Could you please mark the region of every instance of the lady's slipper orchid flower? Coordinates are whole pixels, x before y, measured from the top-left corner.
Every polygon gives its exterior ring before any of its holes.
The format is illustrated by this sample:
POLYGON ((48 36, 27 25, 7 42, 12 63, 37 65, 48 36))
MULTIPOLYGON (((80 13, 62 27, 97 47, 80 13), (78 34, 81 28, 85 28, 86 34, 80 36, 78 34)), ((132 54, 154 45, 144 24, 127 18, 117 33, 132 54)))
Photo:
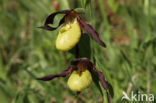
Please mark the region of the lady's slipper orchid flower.
POLYGON ((111 103, 110 97, 108 91, 108 86, 105 80, 104 76, 101 72, 97 70, 93 63, 86 58, 79 58, 77 59, 72 61, 70 67, 66 70, 65 70, 59 74, 46 76, 42 78, 40 78, 36 79, 39 80, 48 81, 53 79, 57 77, 64 77, 68 75, 70 75, 67 83, 68 87, 74 92, 80 92, 89 87, 92 81, 92 78, 94 78, 92 74, 94 72, 96 72, 98 74, 98 78, 101 84, 106 91, 107 95, 108 103, 111 103))
POLYGON ((77 13, 73 10, 62 10, 64 11, 59 11, 51 14, 46 18, 46 22, 45 20, 44 26, 40 27, 40 28, 51 31, 55 30, 60 26, 61 26, 62 23, 63 25, 59 31, 56 41, 56 47, 58 50, 67 51, 73 48, 79 41, 83 31, 83 28, 85 28, 91 37, 99 44, 104 47, 106 47, 105 43, 104 42, 100 40, 98 33, 91 27, 91 25, 85 23, 79 15, 78 13, 77 13), (54 20, 54 17, 58 14, 65 14, 65 15, 60 21, 58 26, 57 27, 53 27, 48 24, 53 24, 54 20))

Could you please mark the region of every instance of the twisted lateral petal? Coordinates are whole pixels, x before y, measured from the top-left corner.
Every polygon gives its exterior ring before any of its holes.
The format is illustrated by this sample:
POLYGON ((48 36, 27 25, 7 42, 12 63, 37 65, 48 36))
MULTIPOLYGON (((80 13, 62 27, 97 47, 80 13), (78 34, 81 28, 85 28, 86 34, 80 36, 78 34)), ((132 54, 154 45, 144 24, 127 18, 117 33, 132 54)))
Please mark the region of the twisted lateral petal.
POLYGON ((59 11, 51 14, 47 17, 45 22, 43 27, 42 25, 40 28, 47 30, 52 31, 56 29, 62 24, 65 22, 65 18, 67 14, 69 14, 71 10, 62 10, 64 11, 59 11), (57 14, 66 14, 60 21, 58 26, 57 27, 53 27, 49 26, 49 24, 53 24, 54 20, 54 19, 57 14))
POLYGON ((42 78, 37 78, 37 80, 39 80, 48 81, 53 79, 57 77, 64 77, 68 75, 74 70, 77 68, 75 68, 71 66, 72 67, 70 67, 66 70, 65 70, 59 74, 46 76, 42 78))
POLYGON ((84 28, 85 26, 85 28, 91 37, 99 44, 104 47, 106 47, 105 43, 104 42, 100 40, 98 33, 93 29, 91 25, 87 24, 79 17, 79 19, 78 19, 80 23, 84 28))
POLYGON ((65 20, 66 14, 60 21, 58 25, 59 26, 54 27, 52 27, 48 25, 45 25, 38 28, 40 28, 51 31, 55 30, 62 24, 66 21, 65 20))
POLYGON ((50 14, 47 18, 45 22, 45 25, 52 24, 53 24, 54 18, 57 14, 67 14, 71 12, 71 10, 63 10, 61 11, 60 11, 50 14))
POLYGON ((108 86, 105 80, 103 73, 99 71, 94 67, 93 66, 93 70, 97 73, 98 73, 99 79, 101 84, 105 90, 106 90, 108 103, 111 103, 111 101, 108 91, 108 86))
POLYGON ((107 97, 108 103, 111 103, 110 95, 109 95, 108 91, 106 91, 107 95, 107 97))

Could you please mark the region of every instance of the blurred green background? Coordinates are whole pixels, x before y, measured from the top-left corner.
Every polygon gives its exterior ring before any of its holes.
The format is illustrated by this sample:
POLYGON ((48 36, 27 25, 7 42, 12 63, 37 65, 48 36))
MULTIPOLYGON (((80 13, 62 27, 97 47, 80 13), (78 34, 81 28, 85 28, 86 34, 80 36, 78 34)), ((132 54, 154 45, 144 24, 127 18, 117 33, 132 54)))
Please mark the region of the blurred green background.
MULTIPOLYGON (((86 22, 92 25, 99 34, 102 40, 107 44, 107 48, 104 48, 98 45, 94 40, 90 39, 91 42, 92 54, 96 59, 96 67, 105 74, 106 79, 109 83, 111 87, 112 103, 145 103, 143 102, 136 102, 120 101, 123 95, 121 91, 125 91, 129 95, 131 95, 131 91, 144 93, 145 94, 153 94, 156 96, 156 0, 0 0, 0 103, 102 103, 103 96, 101 95, 99 90, 93 82, 91 86, 78 96, 69 90, 66 84, 68 77, 64 78, 57 78, 51 81, 45 82, 35 80, 36 77, 42 77, 51 74, 55 74, 60 72, 65 69, 70 65, 70 61, 74 59, 74 57, 71 53, 58 51, 55 47, 55 41, 58 31, 47 31, 37 28, 38 27, 43 25, 47 16, 55 11, 67 9, 71 9, 80 8, 77 10, 82 10, 81 15, 86 22)), ((57 24, 62 16, 63 15, 58 15, 55 19, 55 23, 57 24)))

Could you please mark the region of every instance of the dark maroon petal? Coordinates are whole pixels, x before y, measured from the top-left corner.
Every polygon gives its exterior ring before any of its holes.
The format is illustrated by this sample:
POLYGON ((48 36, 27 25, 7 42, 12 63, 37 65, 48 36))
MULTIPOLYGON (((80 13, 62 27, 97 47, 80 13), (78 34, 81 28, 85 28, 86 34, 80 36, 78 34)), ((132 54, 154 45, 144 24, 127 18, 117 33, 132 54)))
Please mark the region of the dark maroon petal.
POLYGON ((110 95, 109 95, 108 91, 106 91, 107 95, 107 97, 108 103, 111 103, 110 95))
POLYGON ((66 14, 60 21, 58 26, 56 27, 52 27, 48 25, 45 25, 38 28, 40 28, 51 31, 56 30, 59 26, 65 22, 65 20, 66 14))
POLYGON ((62 72, 59 74, 46 76, 42 78, 37 78, 37 80, 39 80, 48 81, 53 79, 57 77, 64 77, 70 74, 71 72, 71 71, 75 70, 75 68, 71 66, 72 67, 70 67, 66 70, 62 72))
POLYGON ((62 24, 65 22, 65 16, 71 12, 71 10, 62 10, 64 11, 59 11, 51 14, 47 17, 45 23, 44 22, 44 26, 38 27, 46 30, 48 30, 52 31, 56 29, 62 24), (58 26, 57 27, 53 27, 49 26, 49 24, 53 24, 54 20, 54 19, 57 14, 66 14, 60 21, 58 26))
POLYGON ((80 23, 84 28, 85 26, 85 28, 92 38, 99 44, 104 47, 106 47, 105 43, 104 42, 100 40, 98 33, 90 26, 92 25, 86 24, 79 16, 78 19, 80 23))
POLYGON ((43 25, 45 26, 39 27, 40 28, 51 31, 55 30, 60 26, 55 27, 51 27, 47 25, 43 25))
POLYGON ((97 73, 98 73, 99 79, 101 84, 106 91, 107 95, 108 103, 111 103, 111 101, 108 91, 108 86, 105 80, 103 73, 99 71, 94 67, 93 66, 93 70, 97 73))
POLYGON ((99 71, 94 67, 94 69, 93 70, 98 73, 99 78, 100 82, 105 90, 109 89, 108 88, 108 86, 105 80, 103 73, 99 71))
POLYGON ((47 17, 44 25, 53 24, 54 18, 57 14, 67 14, 71 12, 71 10, 61 10, 63 11, 59 11, 51 14, 47 17))

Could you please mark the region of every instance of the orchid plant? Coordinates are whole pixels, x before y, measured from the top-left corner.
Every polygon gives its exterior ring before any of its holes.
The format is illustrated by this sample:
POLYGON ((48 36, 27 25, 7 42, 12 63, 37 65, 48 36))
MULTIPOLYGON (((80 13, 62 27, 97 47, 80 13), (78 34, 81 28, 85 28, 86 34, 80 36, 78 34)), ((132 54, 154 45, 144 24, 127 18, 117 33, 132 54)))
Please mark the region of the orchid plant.
POLYGON ((42 25, 40 28, 51 31, 55 30, 60 26, 63 24, 63 25, 59 31, 59 33, 56 40, 56 47, 58 50, 67 51, 71 49, 79 42, 80 38, 83 33, 83 29, 85 28, 90 36, 99 44, 104 47, 106 47, 105 43, 104 42, 100 40, 98 33, 94 30, 92 26, 86 23, 83 20, 78 13, 73 10, 62 10, 64 11, 59 11, 51 14, 47 17, 45 22, 43 27, 42 25), (54 20, 54 17, 58 14, 65 14, 65 15, 60 21, 58 26, 57 27, 53 27, 48 24, 53 24, 54 20))
POLYGON ((82 91, 90 86, 92 79, 93 78, 91 72, 92 74, 92 71, 97 73, 98 75, 99 80, 101 84, 106 91, 107 95, 108 103, 111 103, 110 97, 108 91, 108 86, 105 80, 104 76, 102 72, 98 71, 92 62, 86 58, 78 58, 78 59, 71 61, 71 64, 67 70, 65 70, 59 74, 51 75, 46 76, 42 78, 36 78, 39 80, 48 81, 58 77, 66 77, 67 75, 71 75, 70 76, 67 83, 69 88, 73 91, 76 92, 82 92, 82 91))
MULTIPOLYGON (((71 49, 76 46, 80 39, 83 34, 83 29, 85 28, 90 36, 100 45, 104 47, 106 47, 105 43, 104 42, 100 40, 98 33, 94 30, 92 26, 84 22, 78 13, 73 10, 62 10, 64 11, 60 11, 50 14, 46 19, 46 20, 43 27, 42 25, 40 28, 51 31, 56 30, 59 26, 63 25, 62 26, 59 31, 56 41, 56 48, 59 50, 63 51, 67 51, 71 49), (57 27, 53 27, 48 24, 53 24, 54 20, 54 17, 58 14, 65 14, 65 15, 60 21, 58 26, 57 27)), ((85 89, 89 87, 92 81, 92 78, 94 78, 94 75, 91 73, 96 72, 98 75, 98 79, 102 86, 106 91, 108 103, 112 103, 111 102, 108 90, 108 86, 105 80, 103 73, 97 70, 94 64, 88 59, 84 57, 85 58, 76 58, 75 60, 71 61, 71 64, 67 70, 65 70, 59 74, 54 74, 40 78, 37 78, 37 80, 48 81, 58 77, 64 77, 68 75, 69 75, 69 80, 68 78, 67 84, 70 90, 71 90, 74 92, 81 92, 85 89)))

